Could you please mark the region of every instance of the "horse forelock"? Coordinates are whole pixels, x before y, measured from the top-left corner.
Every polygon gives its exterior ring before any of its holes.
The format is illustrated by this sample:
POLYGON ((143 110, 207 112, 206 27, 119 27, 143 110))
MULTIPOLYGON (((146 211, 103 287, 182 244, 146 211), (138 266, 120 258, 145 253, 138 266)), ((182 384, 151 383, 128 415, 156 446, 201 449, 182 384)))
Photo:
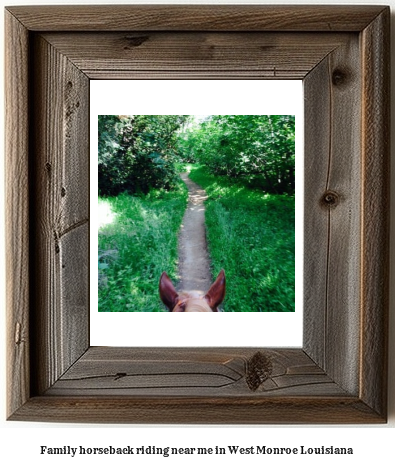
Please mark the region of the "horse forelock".
POLYGON ((192 291, 190 292, 184 292, 180 293, 178 302, 177 303, 173 310, 175 312, 179 311, 188 312, 211 312, 213 311, 210 307, 206 299, 200 294, 196 292, 192 291))
POLYGON ((185 304, 185 312, 212 312, 212 310, 205 299, 203 298, 190 298, 185 304))

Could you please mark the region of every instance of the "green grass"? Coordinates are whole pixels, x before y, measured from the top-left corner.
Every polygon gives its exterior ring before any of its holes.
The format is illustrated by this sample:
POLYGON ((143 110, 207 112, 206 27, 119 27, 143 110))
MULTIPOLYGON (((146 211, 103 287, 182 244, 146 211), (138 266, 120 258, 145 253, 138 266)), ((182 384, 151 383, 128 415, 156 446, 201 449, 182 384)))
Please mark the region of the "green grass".
POLYGON ((225 177, 216 177, 208 174, 203 168, 195 165, 190 174, 190 178, 205 189, 209 197, 206 203, 206 221, 208 241, 213 273, 218 273, 221 268, 225 268, 227 283, 227 291, 223 307, 224 311, 256 312, 263 311, 294 311, 295 307, 295 200, 293 196, 266 194, 258 190, 252 190, 225 177))
POLYGON ((184 184, 180 182, 177 190, 169 192, 163 191, 151 191, 148 195, 139 197, 123 194, 116 197, 99 198, 99 205, 104 203, 110 206, 111 210, 115 215, 115 221, 102 227, 99 231, 99 288, 98 292, 99 296, 98 307, 99 311, 110 312, 120 311, 155 312, 165 310, 159 299, 158 290, 159 277, 165 269, 173 279, 177 277, 178 254, 177 249, 177 236, 185 209, 187 200, 187 190, 184 184))
MULTIPOLYGON (((294 311, 295 257, 294 234, 294 197, 265 194, 258 190, 252 190, 240 183, 236 184, 229 179, 212 176, 196 165, 187 165, 192 170, 189 177, 207 190, 209 197, 206 203, 206 216, 207 234, 213 274, 215 278, 221 268, 225 268, 227 280, 227 293, 223 307, 225 311, 294 311)), ((99 204, 107 203, 115 215, 114 221, 102 227, 99 232, 99 311, 125 311, 148 312, 165 311, 158 294, 158 283, 161 272, 165 269, 174 280, 178 276, 177 237, 187 201, 187 189, 181 182, 176 192, 152 191, 146 196, 139 197, 122 194, 117 197, 99 198, 99 204)))

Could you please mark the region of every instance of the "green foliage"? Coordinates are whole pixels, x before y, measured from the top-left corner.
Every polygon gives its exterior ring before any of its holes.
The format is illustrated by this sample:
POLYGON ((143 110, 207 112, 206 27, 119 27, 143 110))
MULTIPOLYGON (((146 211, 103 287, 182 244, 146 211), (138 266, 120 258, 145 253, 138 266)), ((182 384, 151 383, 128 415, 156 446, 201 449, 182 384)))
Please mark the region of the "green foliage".
POLYGON ((221 268, 225 269, 227 280, 227 292, 224 304, 224 310, 229 312, 294 311, 295 303, 295 204, 294 196, 265 194, 260 191, 248 189, 242 184, 235 184, 233 180, 227 177, 214 177, 201 168, 195 168, 188 176, 207 191, 209 198, 206 202, 206 219, 207 235, 213 271, 218 273, 221 268))
POLYGON ((212 174, 238 178, 242 177, 251 184, 258 186, 272 193, 293 193, 295 188, 294 170, 295 166, 295 116, 281 115, 215 115, 198 124, 189 127, 181 134, 178 147, 184 161, 205 164, 212 174))
POLYGON ((98 161, 99 195, 116 195, 125 191, 132 194, 140 192, 146 194, 152 189, 170 189, 175 188, 178 178, 175 163, 179 160, 176 145, 179 130, 188 121, 188 116, 180 115, 131 115, 127 116, 101 115, 98 118, 98 161))
POLYGON ((177 237, 186 205, 187 197, 187 189, 183 183, 179 183, 175 191, 168 192, 161 190, 151 190, 146 196, 136 197, 124 193, 114 197, 99 198, 99 203, 105 201, 111 205, 112 210, 116 215, 114 222, 105 226, 99 230, 99 306, 99 311, 110 312, 120 311, 155 312, 165 310, 159 299, 158 290, 159 277, 164 269, 172 278, 176 278, 178 257, 177 246, 177 237))
POLYGON ((227 277, 227 293, 224 306, 226 311, 294 311, 295 276, 294 215, 295 120, 293 116, 264 116, 247 115, 211 116, 198 125, 190 125, 192 117, 181 115, 134 115, 126 116, 104 115, 99 117, 99 159, 98 163, 100 200, 108 202, 117 216, 115 221, 99 230, 99 311, 164 311, 158 295, 158 283, 161 272, 165 269, 173 279, 177 277, 177 237, 186 205, 187 190, 178 177, 178 172, 196 162, 205 165, 206 170, 194 169, 189 176, 208 191, 206 219, 210 255, 214 274, 224 267, 227 277))

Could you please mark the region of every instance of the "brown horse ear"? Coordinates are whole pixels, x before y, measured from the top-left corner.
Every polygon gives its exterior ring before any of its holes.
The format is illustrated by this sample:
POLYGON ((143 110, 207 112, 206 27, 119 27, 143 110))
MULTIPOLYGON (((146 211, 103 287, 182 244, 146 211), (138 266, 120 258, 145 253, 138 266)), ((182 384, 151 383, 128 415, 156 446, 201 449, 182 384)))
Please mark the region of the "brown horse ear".
POLYGON ((226 284, 225 273, 222 268, 215 281, 211 286, 208 292, 206 293, 205 298, 208 303, 210 307, 213 311, 217 311, 217 307, 221 304, 225 296, 226 284))
POLYGON ((160 278, 159 287, 160 298, 164 304, 168 307, 169 311, 172 311, 178 300, 178 294, 175 289, 169 277, 166 272, 163 272, 160 278))

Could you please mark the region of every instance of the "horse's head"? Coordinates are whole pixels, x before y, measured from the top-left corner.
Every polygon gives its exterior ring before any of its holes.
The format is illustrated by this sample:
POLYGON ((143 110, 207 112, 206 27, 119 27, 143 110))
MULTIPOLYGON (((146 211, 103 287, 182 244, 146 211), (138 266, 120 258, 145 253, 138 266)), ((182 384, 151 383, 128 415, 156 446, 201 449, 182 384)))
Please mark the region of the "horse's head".
POLYGON ((211 312, 209 311, 218 312, 218 307, 223 301, 225 294, 225 274, 222 268, 217 278, 205 295, 201 295, 195 292, 177 292, 166 272, 162 273, 159 284, 159 288, 160 298, 170 311, 177 312, 211 312))

